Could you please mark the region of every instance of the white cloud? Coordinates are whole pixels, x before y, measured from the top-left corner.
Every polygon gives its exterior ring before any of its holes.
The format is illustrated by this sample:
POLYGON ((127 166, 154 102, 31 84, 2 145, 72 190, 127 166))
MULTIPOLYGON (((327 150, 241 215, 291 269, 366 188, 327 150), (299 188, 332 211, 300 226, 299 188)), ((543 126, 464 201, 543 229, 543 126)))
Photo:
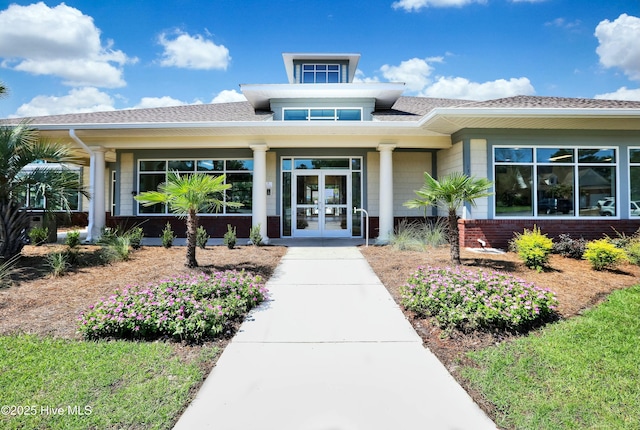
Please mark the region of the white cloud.
POLYGON ((581 26, 581 21, 577 19, 573 21, 568 21, 564 18, 561 17, 545 23, 546 26, 551 27, 555 27, 564 29, 569 30, 574 30, 581 26))
POLYGON ((71 89, 67 95, 61 96, 48 96, 40 95, 35 97, 28 103, 21 105, 17 110, 14 116, 21 117, 41 116, 73 113, 88 112, 111 111, 115 109, 113 99, 107 94, 93 87, 84 87, 86 88, 71 89))
POLYGON ((535 91, 528 78, 523 77, 519 78, 512 78, 508 80, 503 79, 499 79, 482 83, 472 82, 465 78, 459 77, 440 77, 437 81, 423 90, 420 95, 428 97, 464 99, 473 100, 486 100, 519 95, 534 95, 535 91))
POLYGON ((626 87, 622 87, 614 92, 595 95, 595 99, 623 100, 630 101, 640 101, 640 88, 636 89, 629 89, 626 87))
POLYGON ((356 83, 375 83, 380 81, 377 77, 370 78, 365 76, 364 72, 357 68, 354 78, 353 82, 356 83))
POLYGON ((134 109, 143 108, 168 107, 173 106, 188 105, 189 103, 173 98, 169 96, 165 96, 161 97, 143 97, 137 105, 133 107, 134 109))
POLYGON ((229 50, 223 45, 217 45, 213 42, 204 38, 200 35, 191 36, 185 33, 178 33, 176 37, 170 40, 164 32, 159 38, 159 42, 164 48, 163 57, 160 64, 163 66, 205 70, 219 69, 217 70, 226 70, 231 59, 229 55, 229 50))
POLYGON ((487 0, 400 0, 393 3, 392 6, 395 10, 401 8, 408 12, 417 11, 423 8, 430 7, 460 7, 474 3, 485 4, 487 0))
POLYGON ((596 51, 600 58, 600 63, 607 68, 618 67, 632 80, 640 80, 640 18, 622 14, 614 21, 605 20, 601 21, 596 28, 595 35, 598 39, 599 45, 596 51))
POLYGON ((243 94, 239 93, 235 90, 224 90, 219 93, 212 99, 211 103, 225 103, 232 102, 247 101, 246 97, 243 94))
POLYGON ((104 47, 101 42, 99 29, 95 27, 93 19, 77 9, 68 6, 63 3, 55 7, 51 8, 41 2, 27 6, 11 5, 0 13, 0 55, 3 67, 40 75, 50 75, 61 77, 66 85, 79 86, 87 85, 112 88, 125 86, 125 82, 122 76, 122 68, 126 63, 137 62, 136 58, 129 58, 121 51, 111 49, 113 43, 109 40, 104 47))
MULTIPOLYGON (((390 81, 397 82, 404 82, 408 91, 418 91, 422 89, 431 82, 430 76, 434 69, 429 63, 429 59, 413 58, 409 60, 403 61, 397 66, 383 65, 380 70, 385 78, 390 81)), ((438 61, 439 57, 437 57, 431 61, 438 61)))

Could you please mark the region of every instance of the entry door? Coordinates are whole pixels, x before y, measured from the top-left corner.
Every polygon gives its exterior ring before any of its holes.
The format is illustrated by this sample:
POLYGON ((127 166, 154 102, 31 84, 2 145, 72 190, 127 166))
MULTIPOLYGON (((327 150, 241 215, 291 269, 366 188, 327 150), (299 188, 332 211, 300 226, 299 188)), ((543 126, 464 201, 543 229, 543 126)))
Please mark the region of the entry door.
POLYGON ((296 218, 293 227, 293 237, 350 237, 352 233, 351 200, 350 189, 351 191, 350 175, 341 171, 317 171, 315 172, 301 172, 296 174, 295 184, 292 197, 294 201, 296 218))

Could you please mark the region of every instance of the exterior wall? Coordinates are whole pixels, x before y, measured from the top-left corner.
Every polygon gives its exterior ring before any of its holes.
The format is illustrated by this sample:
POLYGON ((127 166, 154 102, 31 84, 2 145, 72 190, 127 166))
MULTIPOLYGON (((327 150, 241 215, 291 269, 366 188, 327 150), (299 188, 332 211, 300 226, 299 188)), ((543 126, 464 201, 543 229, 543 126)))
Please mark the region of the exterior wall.
MULTIPOLYGON (((483 139, 471 139, 470 143, 469 158, 469 175, 478 178, 488 178, 488 158, 487 141, 483 139)), ((483 219, 487 219, 489 214, 489 197, 476 200, 476 208, 468 207, 466 210, 465 218, 483 219)))
POLYGON ((119 164, 116 176, 118 181, 116 193, 117 193, 116 200, 119 196, 119 205, 115 204, 118 209, 116 214, 123 216, 130 216, 134 215, 134 200, 131 194, 132 191, 137 191, 137 182, 134 176, 134 158, 132 153, 121 153, 119 159, 119 164))
POLYGON ((630 235, 640 229, 640 219, 628 220, 597 219, 593 220, 569 220, 565 219, 555 220, 517 220, 513 219, 505 220, 461 220, 458 223, 460 231, 460 245, 464 247, 479 248, 480 246, 478 239, 484 240, 488 247, 507 249, 510 240, 514 237, 514 233, 522 233, 525 228, 531 230, 535 226, 539 227, 542 233, 553 239, 564 233, 569 234, 574 238, 582 238, 590 240, 603 238, 605 234, 611 237, 615 237, 617 232, 630 235))
MULTIPOLYGON (((272 183, 270 194, 267 195, 267 216, 273 216, 277 215, 277 185, 279 182, 277 176, 277 154, 274 152, 269 152, 269 150, 266 154, 266 170, 267 182, 272 183)), ((269 238, 271 236, 268 234, 269 238)))
POLYGON ((427 152, 407 152, 393 151, 394 211, 394 217, 411 217, 422 216, 425 212, 421 209, 409 209, 404 206, 405 202, 416 197, 414 190, 420 189, 424 183, 424 172, 432 173, 431 170, 432 154, 427 152))
MULTIPOLYGON (((437 156, 437 170, 436 174, 438 178, 457 171, 460 172, 464 171, 463 156, 463 141, 456 142, 458 143, 453 144, 451 148, 438 151, 437 156)), ((436 214, 439 216, 447 216, 446 210, 438 209, 436 214)), ((461 216, 464 210, 460 210, 457 214, 461 216)))
MULTIPOLYGON (((379 203, 380 195, 379 197, 380 181, 380 156, 378 152, 372 152, 367 153, 367 160, 366 183, 365 185, 366 189, 367 203, 365 208, 371 217, 379 217, 379 203)), ((377 238, 377 231, 376 236, 377 238)))

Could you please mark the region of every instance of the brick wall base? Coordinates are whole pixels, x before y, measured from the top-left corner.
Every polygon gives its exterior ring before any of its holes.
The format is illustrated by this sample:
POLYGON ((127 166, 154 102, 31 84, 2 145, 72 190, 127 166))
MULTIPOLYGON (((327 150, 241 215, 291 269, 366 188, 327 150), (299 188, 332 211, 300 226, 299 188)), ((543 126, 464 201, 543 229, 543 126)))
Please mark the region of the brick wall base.
POLYGON ((618 232, 630 235, 640 229, 640 219, 630 220, 611 220, 607 219, 589 220, 494 220, 486 220, 460 219, 458 223, 460 234, 460 246, 465 247, 477 248, 481 246, 477 239, 485 241, 487 247, 507 249, 510 240, 514 237, 514 233, 522 233, 525 228, 531 230, 535 225, 550 238, 555 239, 561 234, 567 233, 574 238, 583 238, 587 240, 601 239, 606 235, 614 238, 618 232))

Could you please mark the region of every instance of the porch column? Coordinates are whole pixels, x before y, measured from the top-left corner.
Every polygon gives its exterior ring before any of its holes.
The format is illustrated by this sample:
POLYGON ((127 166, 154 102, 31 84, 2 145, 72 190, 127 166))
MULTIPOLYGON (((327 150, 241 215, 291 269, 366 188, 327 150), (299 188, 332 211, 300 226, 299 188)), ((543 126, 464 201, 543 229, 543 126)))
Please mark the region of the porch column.
POLYGON ((266 160, 266 152, 269 147, 265 144, 258 144, 249 146, 253 151, 253 180, 252 203, 252 226, 260 225, 260 233, 265 244, 269 243, 269 239, 267 235, 267 213, 266 160))
POLYGON ((379 211, 379 235, 377 239, 378 243, 387 243, 394 228, 393 193, 393 157, 392 151, 397 147, 393 144, 380 144, 377 149, 380 153, 380 158, 379 211))
POLYGON ((90 170, 90 187, 91 197, 89 201, 88 234, 87 241, 94 242, 98 240, 106 223, 105 194, 105 149, 101 147, 91 147, 90 170))

